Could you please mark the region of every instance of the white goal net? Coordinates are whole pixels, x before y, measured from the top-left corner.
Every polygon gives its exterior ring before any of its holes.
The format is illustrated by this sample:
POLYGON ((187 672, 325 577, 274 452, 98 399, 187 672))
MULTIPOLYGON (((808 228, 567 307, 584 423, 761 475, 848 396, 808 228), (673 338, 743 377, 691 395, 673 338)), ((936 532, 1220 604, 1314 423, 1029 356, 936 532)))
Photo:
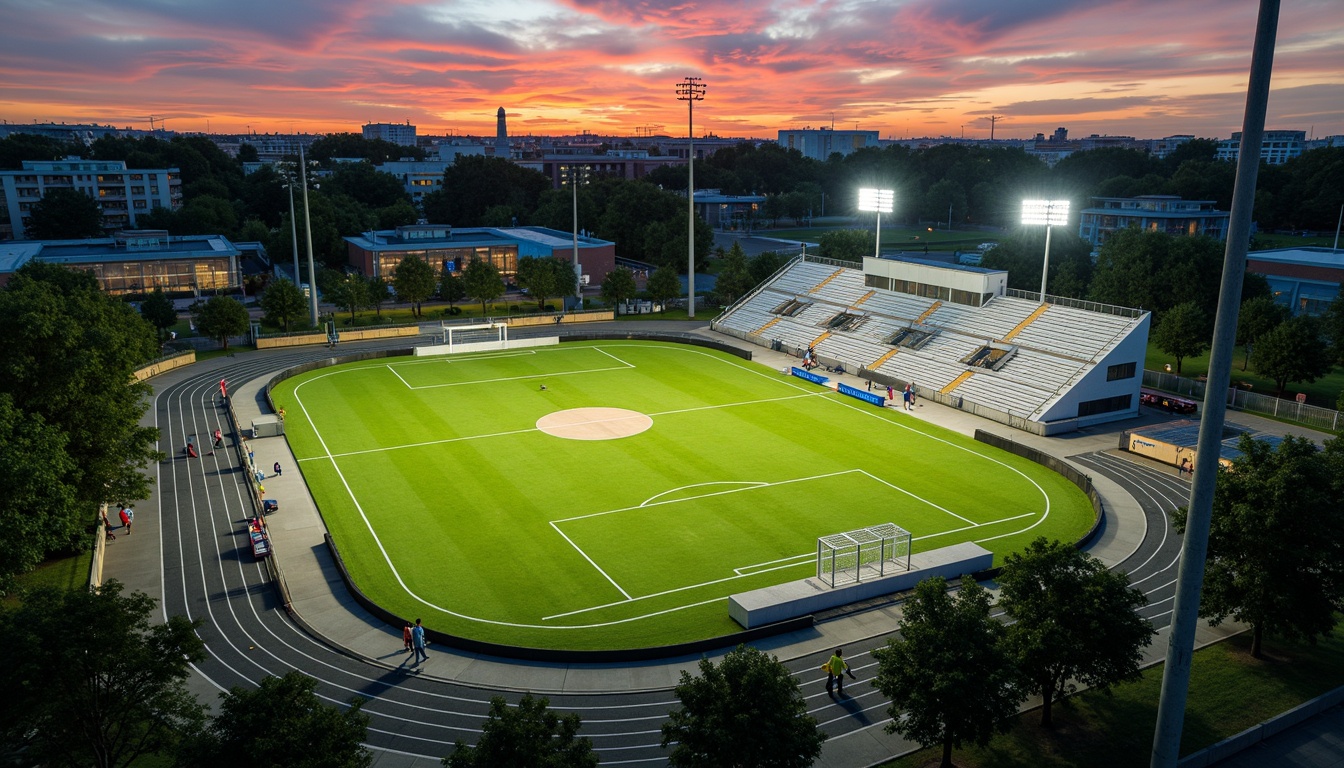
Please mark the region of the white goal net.
POLYGON ((884 576, 890 573, 909 570, 912 535, 895 524, 888 523, 872 527, 825 536, 818 538, 817 561, 817 578, 832 587, 884 576))
POLYGON ((493 322, 476 324, 456 325, 441 322, 442 343, 449 347, 449 353, 505 349, 508 345, 508 324, 501 322, 493 322))

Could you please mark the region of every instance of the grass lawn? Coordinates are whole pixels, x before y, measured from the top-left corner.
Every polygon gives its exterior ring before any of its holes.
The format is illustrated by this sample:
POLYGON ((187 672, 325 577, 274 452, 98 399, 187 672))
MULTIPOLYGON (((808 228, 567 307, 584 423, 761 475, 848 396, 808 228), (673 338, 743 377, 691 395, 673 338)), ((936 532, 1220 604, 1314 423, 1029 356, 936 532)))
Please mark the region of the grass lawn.
MULTIPOLYGON (((1344 388, 1344 368, 1335 367, 1331 373, 1311 383, 1291 383, 1286 386, 1284 397, 1291 400, 1297 392, 1307 393, 1307 403, 1320 407, 1334 409, 1340 393, 1344 388)), ((1232 383, 1247 382, 1252 385, 1251 392, 1272 396, 1277 392, 1274 381, 1255 373, 1253 368, 1242 369, 1245 362, 1245 348, 1239 346, 1234 353, 1231 374, 1232 383)), ((1197 357, 1185 358, 1182 362, 1181 375, 1187 378, 1195 378, 1207 375, 1211 351, 1197 357)), ((1175 359, 1150 342, 1147 351, 1145 365, 1146 369, 1162 371, 1165 364, 1171 364, 1175 374, 1175 359)))
MULTIPOLYGON (((1249 634, 1242 634, 1195 653, 1180 754, 1188 755, 1344 684, 1344 640, 1338 632, 1315 644, 1267 641, 1265 661, 1249 656, 1249 634)), ((1011 766, 1122 768, 1148 765, 1160 692, 1162 664, 1145 670, 1141 681, 1116 687, 1110 695, 1087 691, 1065 700, 1053 711, 1056 727, 1048 732, 1039 726, 1039 709, 1020 715, 1009 733, 996 737, 987 748, 954 750, 954 762, 962 768, 1007 768, 1011 766)), ((941 747, 920 751, 886 764, 894 768, 920 768, 941 758, 941 747)))
MULTIPOLYGON (((907 250, 915 250, 927 245, 932 250, 972 249, 982 242, 997 241, 998 237, 982 232, 921 227, 889 226, 885 224, 880 228, 883 248, 901 248, 907 250)), ((791 229, 761 230, 755 234, 764 237, 810 241, 816 242, 827 230, 796 228, 791 229)), ((872 229, 856 223, 853 228, 872 229)))
POLYGON ((370 361, 316 371, 283 382, 272 395, 287 412, 287 438, 341 553, 364 591, 398 615, 421 616, 435 629, 494 642, 561 648, 639 647, 718 636, 739 629, 727 616, 725 597, 734 593, 812 575, 817 537, 892 521, 915 534, 915 552, 973 539, 1002 557, 1040 535, 1072 541, 1088 529, 1094 513, 1082 491, 1042 467, 889 409, 882 409, 722 353, 674 344, 609 342, 552 346, 476 355, 370 361), (586 406, 626 409, 648 429, 617 439, 570 439, 541 430, 539 419, 586 406))
MULTIPOLYGON (((32 571, 17 577, 18 591, 43 587, 52 587, 64 590, 87 589, 93 554, 91 550, 48 560, 32 571)), ((4 597, 4 603, 11 608, 18 604, 19 598, 17 594, 11 594, 4 597)))

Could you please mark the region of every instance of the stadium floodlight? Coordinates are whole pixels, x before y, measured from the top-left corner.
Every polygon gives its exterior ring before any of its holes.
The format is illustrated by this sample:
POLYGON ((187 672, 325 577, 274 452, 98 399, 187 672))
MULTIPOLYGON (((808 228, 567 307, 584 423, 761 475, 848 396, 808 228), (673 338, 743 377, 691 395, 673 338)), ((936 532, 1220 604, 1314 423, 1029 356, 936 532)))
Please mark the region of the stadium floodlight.
POLYGON ((688 102, 688 290, 687 319, 695 319, 695 233, 694 168, 693 111, 694 101, 704 100, 706 86, 700 77, 687 77, 676 85, 677 99, 688 102))
POLYGON ((875 253, 875 258, 880 257, 880 222, 882 213, 890 214, 893 210, 894 196, 894 191, 889 189, 859 188, 858 210, 877 213, 875 253))
POLYGON ((1046 225, 1046 237, 1040 296, 1041 303, 1045 304, 1051 233, 1051 228, 1056 225, 1064 225, 1068 223, 1070 200, 1023 200, 1021 223, 1025 225, 1046 225))

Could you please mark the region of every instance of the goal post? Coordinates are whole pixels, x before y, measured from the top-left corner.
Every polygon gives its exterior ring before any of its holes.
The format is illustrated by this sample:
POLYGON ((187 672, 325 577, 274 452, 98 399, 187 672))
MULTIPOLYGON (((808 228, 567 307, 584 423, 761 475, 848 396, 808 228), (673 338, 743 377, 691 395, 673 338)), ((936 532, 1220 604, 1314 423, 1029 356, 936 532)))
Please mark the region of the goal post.
POLYGON ((508 324, 503 322, 493 322, 473 324, 451 324, 441 321, 441 329, 443 344, 448 345, 448 353, 489 350, 500 350, 508 348, 508 324))
POLYGON ((912 535, 895 524, 888 523, 877 526, 819 537, 817 548, 817 578, 833 588, 841 584, 854 583, 910 569, 912 535))

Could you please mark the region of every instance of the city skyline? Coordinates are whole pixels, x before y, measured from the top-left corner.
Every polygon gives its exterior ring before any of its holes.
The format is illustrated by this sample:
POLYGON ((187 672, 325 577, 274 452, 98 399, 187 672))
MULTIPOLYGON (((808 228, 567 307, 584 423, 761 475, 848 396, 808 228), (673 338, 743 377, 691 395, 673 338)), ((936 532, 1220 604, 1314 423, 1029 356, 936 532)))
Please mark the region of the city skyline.
MULTIPOLYGON (((1065 125, 1073 136, 1100 134, 1157 137, 1179 133, 1218 138, 1240 129, 1257 1, 1134 0, 1090 1, 914 0, 908 2, 799 0, 702 3, 661 0, 522 0, 508 4, 463 0, 440 3, 299 0, 288 4, 130 1, 113 7, 92 0, 32 4, 0 0, 0 117, 13 123, 90 121, 147 129, 151 115, 174 131, 253 132, 357 132, 364 122, 413 122, 422 134, 493 135, 497 107, 506 108, 511 134, 686 134, 686 106, 675 98, 675 83, 687 76, 704 77, 709 92, 696 109, 696 135, 774 137, 779 129, 829 127, 878 131, 882 139, 916 136, 989 137, 991 115, 999 116, 996 138, 1027 138, 1065 125)), ((1344 17, 1337 0, 1286 2, 1281 11, 1267 128, 1305 130, 1310 138, 1344 133, 1344 17)))

